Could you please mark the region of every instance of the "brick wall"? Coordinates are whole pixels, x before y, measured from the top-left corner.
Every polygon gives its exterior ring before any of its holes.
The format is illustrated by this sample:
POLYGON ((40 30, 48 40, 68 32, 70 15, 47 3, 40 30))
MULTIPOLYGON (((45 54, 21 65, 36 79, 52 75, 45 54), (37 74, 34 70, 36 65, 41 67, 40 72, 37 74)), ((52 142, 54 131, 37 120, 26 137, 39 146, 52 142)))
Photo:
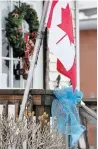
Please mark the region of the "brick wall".
POLYGON ((97 90, 96 92, 97 88, 97 31, 95 30, 88 30, 83 31, 80 31, 80 86, 81 90, 84 94, 85 99, 87 97, 91 97, 91 93, 93 93, 96 98, 97 96, 97 90))
POLYGON ((94 125, 93 125, 89 123, 88 123, 87 127, 88 127, 87 131, 88 129, 88 139, 90 146, 93 146, 95 143, 95 138, 94 125))
MULTIPOLYGON (((97 90, 96 92, 97 88, 97 31, 95 30, 90 30, 86 31, 80 31, 80 86, 81 90, 84 94, 85 99, 87 97, 91 97, 91 93, 93 93, 96 98, 97 96, 97 90)), ((88 137, 90 145, 94 145, 95 144, 94 127, 94 126, 89 123, 88 126, 88 137)))

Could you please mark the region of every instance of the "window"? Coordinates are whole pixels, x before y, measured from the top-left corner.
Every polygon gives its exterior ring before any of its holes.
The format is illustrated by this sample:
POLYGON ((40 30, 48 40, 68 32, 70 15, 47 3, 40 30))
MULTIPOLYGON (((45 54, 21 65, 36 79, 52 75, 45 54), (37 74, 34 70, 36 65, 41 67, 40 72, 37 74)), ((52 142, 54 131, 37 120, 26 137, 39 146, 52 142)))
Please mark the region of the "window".
MULTIPOLYGON (((6 35, 5 30, 5 17, 7 17, 8 13, 14 9, 14 5, 20 6, 19 5, 19 0, 13 1, 15 0, 11 1, 7 0, 5 1, 1 0, 3 1, 0 1, 0 88, 24 88, 26 84, 26 80, 23 79, 22 75, 19 75, 19 69, 20 69, 22 64, 21 63, 21 59, 13 57, 13 50, 8 44, 7 37, 6 39, 5 33, 6 35)), ((30 1, 26 2, 28 3, 34 7, 39 9, 37 13, 38 13, 39 19, 41 15, 42 8, 40 4, 40 2, 38 6, 37 7, 36 1, 30 1)), ((32 81, 31 86, 32 88, 33 82, 33 81, 32 81)), ((40 59, 42 59, 42 54, 41 57, 40 59)))

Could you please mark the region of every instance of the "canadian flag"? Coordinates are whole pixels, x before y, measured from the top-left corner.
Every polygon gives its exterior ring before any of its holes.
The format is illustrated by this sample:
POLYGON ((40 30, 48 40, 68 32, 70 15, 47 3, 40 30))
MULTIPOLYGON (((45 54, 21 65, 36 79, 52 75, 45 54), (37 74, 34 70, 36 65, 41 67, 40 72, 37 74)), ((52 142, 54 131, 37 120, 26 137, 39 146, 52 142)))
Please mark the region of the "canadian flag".
POLYGON ((49 48, 52 53, 57 57, 57 68, 58 72, 69 78, 70 78, 74 90, 76 87, 76 66, 75 53, 74 42, 73 27, 72 20, 72 16, 68 1, 66 0, 54 0, 50 2, 48 13, 46 21, 46 25, 49 30, 49 48))

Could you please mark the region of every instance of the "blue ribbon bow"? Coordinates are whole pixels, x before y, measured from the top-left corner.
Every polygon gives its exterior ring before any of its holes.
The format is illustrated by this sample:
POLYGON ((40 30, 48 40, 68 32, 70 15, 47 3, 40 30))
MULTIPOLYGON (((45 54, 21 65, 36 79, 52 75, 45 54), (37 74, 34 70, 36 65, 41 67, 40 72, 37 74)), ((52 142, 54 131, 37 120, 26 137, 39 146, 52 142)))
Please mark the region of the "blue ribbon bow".
POLYGON ((76 89, 73 93, 73 91, 72 87, 67 87, 69 88, 57 89, 56 89, 52 92, 55 94, 56 98, 56 99, 53 100, 52 105, 52 117, 56 117, 57 119, 57 127, 58 131, 64 135, 69 135, 70 137, 70 147, 74 147, 82 134, 86 129, 85 126, 81 125, 80 122, 78 111, 76 105, 76 104, 82 100, 83 96, 82 92, 81 92, 77 90, 76 89))

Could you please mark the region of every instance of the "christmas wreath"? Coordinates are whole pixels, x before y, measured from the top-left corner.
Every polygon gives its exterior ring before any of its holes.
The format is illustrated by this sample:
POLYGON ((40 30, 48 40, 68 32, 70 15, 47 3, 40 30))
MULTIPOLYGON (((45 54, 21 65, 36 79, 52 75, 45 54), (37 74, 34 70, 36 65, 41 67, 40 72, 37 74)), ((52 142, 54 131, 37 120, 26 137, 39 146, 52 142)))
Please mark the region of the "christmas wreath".
POLYGON ((25 3, 21 3, 19 7, 15 6, 15 9, 11 12, 8 14, 8 18, 4 18, 6 19, 6 27, 5 25, 6 32, 6 36, 11 47, 12 47, 13 51, 13 56, 16 57, 22 57, 22 58, 24 73, 24 75, 26 71, 29 70, 29 55, 30 57, 33 53, 34 45, 36 37, 36 34, 38 30, 39 23, 37 14, 35 10, 25 3), (29 27, 29 32, 25 33, 22 30, 22 21, 26 20, 24 21, 26 21, 29 27))

